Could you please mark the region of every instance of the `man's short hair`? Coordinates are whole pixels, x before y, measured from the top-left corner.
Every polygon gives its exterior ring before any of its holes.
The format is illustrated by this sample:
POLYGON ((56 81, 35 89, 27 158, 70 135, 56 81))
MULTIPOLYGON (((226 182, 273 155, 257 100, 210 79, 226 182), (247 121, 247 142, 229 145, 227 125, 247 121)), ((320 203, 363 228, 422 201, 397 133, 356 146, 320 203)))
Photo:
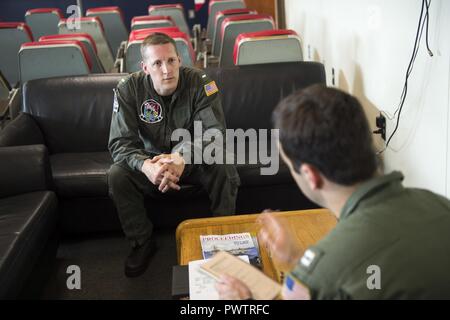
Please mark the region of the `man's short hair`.
POLYGON ((372 138, 368 123, 362 107, 356 98, 342 91, 320 85, 314 85, 307 88, 297 91, 280 102, 274 112, 273 117, 275 127, 280 129, 280 143, 286 156, 290 159, 294 166, 294 170, 298 171, 302 163, 307 163, 317 168, 327 179, 342 185, 350 185, 367 180, 372 177, 377 169, 377 160, 372 138))
POLYGON ((145 50, 146 47, 154 45, 163 45, 169 43, 171 43, 173 46, 177 55, 178 55, 178 51, 176 45, 175 40, 167 35, 163 33, 156 32, 146 37, 141 45, 141 55, 143 60, 145 60, 144 56, 145 50))

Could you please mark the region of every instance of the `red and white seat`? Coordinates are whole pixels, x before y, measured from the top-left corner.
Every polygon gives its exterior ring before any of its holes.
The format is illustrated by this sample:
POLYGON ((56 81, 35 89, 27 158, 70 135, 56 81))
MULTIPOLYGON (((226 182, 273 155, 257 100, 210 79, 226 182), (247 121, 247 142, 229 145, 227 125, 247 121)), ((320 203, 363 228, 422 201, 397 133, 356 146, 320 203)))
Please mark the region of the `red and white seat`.
POLYGON ((241 34, 237 37, 234 48, 234 64, 237 65, 262 64, 266 63, 289 62, 303 61, 302 46, 301 39, 295 31, 291 30, 270 30, 268 31, 261 31, 241 34))
POLYGON ((243 33, 267 30, 273 30, 275 24, 273 18, 269 15, 258 14, 254 15, 242 15, 225 18, 222 24, 221 31, 221 48, 219 62, 219 66, 223 67, 234 66, 233 54, 235 41, 239 34, 243 33))
POLYGON ((58 26, 59 20, 64 18, 63 14, 59 8, 37 8, 28 10, 25 15, 25 21, 32 31, 33 37, 37 39, 42 36, 46 35, 57 34, 58 32, 58 26))
POLYGON ((0 40, 1 46, 0 69, 5 77, 12 87, 15 87, 19 81, 18 56, 19 51, 22 44, 28 42, 33 41, 32 33, 29 27, 23 22, 0 22, 0 40))
POLYGON ((23 44, 19 52, 19 66, 21 83, 31 80, 36 79, 62 76, 79 75, 85 75, 91 73, 92 65, 88 52, 84 45, 81 41, 73 40, 50 40, 41 42, 31 42, 23 44))
POLYGON ((215 29, 215 18, 217 12, 232 9, 241 9, 246 8, 245 0, 210 0, 208 10, 208 18, 206 34, 206 38, 213 40, 215 29))
POLYGON ((47 41, 60 40, 75 40, 80 41, 84 44, 89 56, 92 63, 92 73, 103 73, 105 72, 97 54, 97 48, 94 40, 89 34, 85 33, 71 33, 73 34, 50 35, 39 38, 39 42, 47 41))
POLYGON ((182 32, 186 33, 187 35, 191 34, 185 15, 184 9, 182 4, 169 4, 165 5, 150 5, 148 8, 148 14, 154 16, 170 16, 174 22, 176 26, 178 26, 182 32))
POLYGON ((131 30, 135 30, 151 28, 155 28, 168 27, 175 26, 175 24, 170 16, 137 16, 132 18, 131 25, 131 30))
POLYGON ((228 17, 247 14, 257 14, 257 10, 245 9, 228 9, 230 10, 219 11, 216 13, 214 25, 214 32, 212 40, 212 48, 211 53, 215 56, 219 56, 220 54, 221 38, 220 40, 221 30, 221 26, 224 19, 228 17))
POLYGON ((120 46, 123 41, 127 41, 128 36, 129 36, 125 21, 124 15, 121 9, 117 6, 110 6, 106 7, 91 8, 86 11, 86 17, 98 17, 101 21, 103 25, 106 37, 111 49, 114 56, 116 55, 120 46))
POLYGON ((98 52, 98 56, 100 60, 105 71, 108 72, 112 71, 114 67, 114 58, 111 49, 107 40, 105 32, 102 23, 98 17, 83 17, 75 20, 64 19, 60 20, 58 25, 59 29, 59 34, 82 33, 87 33, 91 35, 95 42, 98 52))

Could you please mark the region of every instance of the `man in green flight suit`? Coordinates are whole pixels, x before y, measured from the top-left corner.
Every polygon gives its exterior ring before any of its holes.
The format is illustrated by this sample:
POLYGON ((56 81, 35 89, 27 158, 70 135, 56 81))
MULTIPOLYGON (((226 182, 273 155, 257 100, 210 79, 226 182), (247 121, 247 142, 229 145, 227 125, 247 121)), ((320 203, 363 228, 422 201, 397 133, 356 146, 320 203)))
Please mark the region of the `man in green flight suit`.
MULTIPOLYGON (((429 191, 402 187, 403 176, 399 171, 384 175, 379 172, 368 123, 362 108, 355 98, 339 90, 316 85, 294 93, 280 103, 274 113, 275 127, 280 128, 279 143, 282 156, 303 193, 318 204, 331 210, 339 220, 337 226, 322 240, 303 253, 284 222, 272 214, 264 212, 259 219, 262 226, 258 238, 270 251, 273 257, 287 272, 282 291, 283 299, 450 299, 450 200, 429 191)), ((248 288, 239 280, 225 275, 216 285, 222 299, 249 299, 252 295, 248 288)))
POLYGON ((142 71, 131 74, 120 82, 115 91, 115 95, 109 142, 109 147, 114 163, 111 167, 108 176, 109 192, 116 206, 125 235, 131 242, 132 250, 125 262, 125 274, 130 277, 141 275, 146 269, 150 258, 156 250, 155 242, 152 236, 153 226, 146 213, 144 205, 144 195, 157 196, 170 190, 180 191, 179 181, 201 185, 209 195, 212 214, 217 215, 229 215, 235 213, 235 201, 240 180, 234 165, 200 164, 185 161, 194 159, 194 153, 199 151, 190 141, 172 141, 172 133, 177 129, 185 129, 192 133, 195 122, 200 124, 203 131, 214 129, 218 130, 225 136, 225 121, 217 86, 200 70, 180 66, 180 60, 174 40, 162 33, 156 33, 147 37, 141 46, 142 62, 142 71))

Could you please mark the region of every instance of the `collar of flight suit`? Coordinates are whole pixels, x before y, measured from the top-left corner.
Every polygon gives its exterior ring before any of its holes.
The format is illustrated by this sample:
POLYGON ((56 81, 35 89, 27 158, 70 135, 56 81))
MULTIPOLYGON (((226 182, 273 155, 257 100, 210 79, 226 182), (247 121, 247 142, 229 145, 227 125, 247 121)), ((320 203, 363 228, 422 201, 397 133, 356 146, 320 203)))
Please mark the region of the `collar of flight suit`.
POLYGON ((351 215, 356 209, 360 203, 369 198, 379 193, 383 190, 390 186, 395 185, 399 188, 403 188, 401 183, 404 178, 403 173, 396 171, 392 172, 392 173, 371 179, 360 186, 356 190, 350 197, 347 201, 342 210, 340 215, 339 220, 343 220, 351 215))

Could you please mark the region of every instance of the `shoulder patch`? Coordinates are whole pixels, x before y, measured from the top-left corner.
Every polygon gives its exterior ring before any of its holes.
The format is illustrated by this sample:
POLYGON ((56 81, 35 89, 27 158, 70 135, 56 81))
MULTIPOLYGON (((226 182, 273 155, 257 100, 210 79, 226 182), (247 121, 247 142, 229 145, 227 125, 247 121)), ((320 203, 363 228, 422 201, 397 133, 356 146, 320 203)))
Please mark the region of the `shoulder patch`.
POLYGON ((215 82, 216 81, 212 81, 205 85, 204 84, 204 89, 207 96, 210 96, 218 92, 219 91, 217 86, 215 82))
POLYGON ((320 250, 316 248, 308 248, 300 260, 300 265, 309 272, 313 271, 313 270, 323 255, 323 251, 320 250))
POLYGON ((310 290, 307 286, 290 274, 288 274, 283 284, 281 294, 284 300, 310 300, 311 298, 310 290))

